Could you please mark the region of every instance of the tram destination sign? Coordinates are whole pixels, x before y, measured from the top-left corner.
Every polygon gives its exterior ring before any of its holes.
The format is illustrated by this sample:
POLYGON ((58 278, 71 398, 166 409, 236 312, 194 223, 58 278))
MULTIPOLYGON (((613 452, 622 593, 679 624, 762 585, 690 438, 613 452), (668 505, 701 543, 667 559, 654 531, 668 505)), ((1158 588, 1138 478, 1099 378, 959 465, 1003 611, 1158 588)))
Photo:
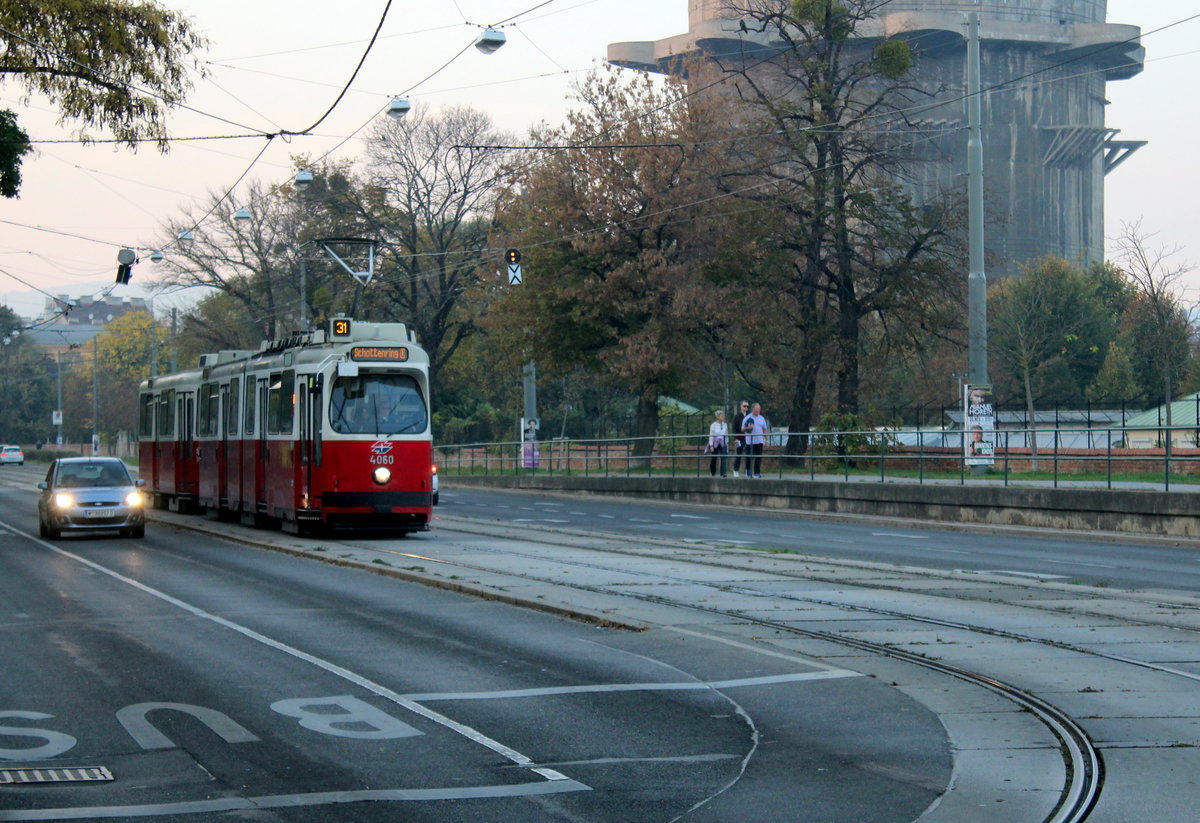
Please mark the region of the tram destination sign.
POLYGON ((409 359, 409 348, 403 347, 356 346, 350 349, 350 360, 355 361, 372 361, 405 362, 409 359))

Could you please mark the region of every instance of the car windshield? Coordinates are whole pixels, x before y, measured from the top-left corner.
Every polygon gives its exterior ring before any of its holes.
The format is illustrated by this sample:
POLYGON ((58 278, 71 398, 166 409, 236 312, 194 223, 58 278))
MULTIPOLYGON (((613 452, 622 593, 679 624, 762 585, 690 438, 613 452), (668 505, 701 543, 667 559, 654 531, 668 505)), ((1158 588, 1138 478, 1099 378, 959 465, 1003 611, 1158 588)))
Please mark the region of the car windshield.
POLYGON ((384 374, 373 375, 369 373, 354 377, 339 377, 333 384, 329 404, 329 420, 334 430, 343 433, 386 435, 423 433, 427 427, 428 417, 426 405, 414 377, 406 375, 384 374))
POLYGON ((98 487, 131 485, 129 475, 123 464, 115 463, 82 463, 78 464, 64 464, 59 467, 56 482, 57 487, 98 487))

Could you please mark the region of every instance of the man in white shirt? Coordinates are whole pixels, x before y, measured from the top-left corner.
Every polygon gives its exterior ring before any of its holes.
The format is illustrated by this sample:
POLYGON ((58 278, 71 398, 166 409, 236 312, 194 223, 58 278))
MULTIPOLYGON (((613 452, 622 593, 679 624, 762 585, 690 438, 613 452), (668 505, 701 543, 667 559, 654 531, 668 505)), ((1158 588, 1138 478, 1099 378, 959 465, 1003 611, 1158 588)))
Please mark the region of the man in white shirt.
POLYGON ((756 402, 752 405, 751 413, 742 420, 742 430, 746 435, 746 476, 761 478, 761 469, 762 455, 766 440, 766 436, 769 431, 769 424, 761 412, 761 404, 756 402), (753 471, 751 471, 751 463, 753 463, 753 471))

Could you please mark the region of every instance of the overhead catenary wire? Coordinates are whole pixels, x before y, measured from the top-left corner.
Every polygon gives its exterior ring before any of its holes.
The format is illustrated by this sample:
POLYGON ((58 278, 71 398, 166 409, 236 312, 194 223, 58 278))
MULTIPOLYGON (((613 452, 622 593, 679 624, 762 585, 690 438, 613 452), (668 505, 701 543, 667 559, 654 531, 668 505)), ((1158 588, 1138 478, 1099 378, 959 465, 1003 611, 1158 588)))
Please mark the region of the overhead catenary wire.
MULTIPOLYGON (((249 137, 263 138, 266 134, 259 132, 254 134, 222 136, 209 136, 190 138, 173 138, 171 139, 190 140, 224 139, 231 139, 249 137)), ((370 121, 369 121, 362 126, 340 143, 332 150, 324 155, 322 156, 327 156, 342 146, 346 142, 358 134, 370 121)), ((1149 32, 1146 32, 1144 36, 1158 32, 1170 27, 1190 20, 1199 15, 1196 15, 1160 28, 1154 30, 1149 32)), ((944 100, 934 102, 936 103, 924 104, 930 107, 935 107, 949 105, 956 101, 951 100, 944 100)), ((1024 78, 1011 78, 1003 84, 997 84, 997 86, 1015 83, 1024 78)), ((529 10, 530 11, 540 8, 548 4, 542 3, 529 10)), ((249 170, 248 170, 239 177, 239 182, 244 179, 249 170)), ((1048 67, 1040 71, 1048 71, 1053 69, 1055 67, 1048 67)), ((1024 77, 1028 77, 1038 73, 1039 72, 1032 72, 1024 77)), ((984 92, 985 94, 995 89, 985 89, 984 92)), ((550 12, 553 14, 560 13, 561 10, 550 12)), ((1074 62, 1072 61, 1064 61, 1063 66, 1068 62, 1074 62)), ((913 110, 914 111, 918 110, 915 106, 913 110)), ((586 3, 579 5, 588 5, 586 3)), ((111 245, 119 245, 117 244, 108 244, 111 245)), ((63 141, 66 142, 73 142, 71 141, 63 141)), ((528 13, 527 11, 522 14, 528 13)), ((430 78, 426 78, 427 81, 430 78)))

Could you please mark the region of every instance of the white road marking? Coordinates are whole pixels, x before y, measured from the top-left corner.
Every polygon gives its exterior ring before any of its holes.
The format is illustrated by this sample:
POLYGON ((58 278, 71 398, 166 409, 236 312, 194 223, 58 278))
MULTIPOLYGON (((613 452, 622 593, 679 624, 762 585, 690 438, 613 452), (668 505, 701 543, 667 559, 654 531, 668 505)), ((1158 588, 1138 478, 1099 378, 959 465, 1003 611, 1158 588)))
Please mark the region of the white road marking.
POLYGON ((589 791, 590 787, 573 780, 507 785, 433 789, 385 789, 276 795, 253 797, 227 797, 204 800, 142 805, 35 809, 20 811, 0 811, 0 821, 21 821, 142 817, 246 810, 253 811, 269 808, 285 808, 371 801, 429 801, 545 795, 576 791, 589 791))
MULTIPOLYGON (((760 655, 782 659, 830 672, 840 673, 849 671, 839 668, 792 653, 776 651, 724 637, 715 636, 675 626, 665 626, 665 630, 709 641, 752 652, 760 655)), ((856 672, 849 672, 849 676, 860 675, 856 672)))
POLYGON ((535 688, 503 691, 430 693, 404 695, 409 699, 421 702, 506 699, 571 694, 626 692, 641 691, 675 691, 718 690, 807 681, 824 680, 863 676, 856 672, 834 669, 820 671, 706 682, 697 681, 650 683, 607 684, 535 688))
POLYGON ((421 705, 380 684, 374 682, 345 668, 273 639, 242 625, 204 610, 71 552, 62 549, 6 524, 6 528, 30 541, 172 605, 195 616, 236 632, 249 639, 313 665, 327 672, 357 685, 389 701, 471 740, 551 781, 568 780, 566 776, 552 770, 536 768, 532 759, 472 728, 421 705))
POLYGON ((988 574, 995 574, 1008 575, 1050 580, 1067 579, 1067 576, 1017 571, 1013 570, 983 570, 977 573, 988 574))
POLYGON ((1042 562, 1061 565, 1080 566, 1093 568, 1114 569, 1119 567, 1112 565, 1089 563, 1078 561, 1064 561, 1047 559, 1043 559, 1042 562))
POLYGON ((872 533, 872 537, 889 537, 905 539, 924 540, 929 539, 929 536, 921 535, 894 533, 872 533))
POLYGON ((688 515, 680 514, 673 514, 669 516, 672 518, 688 519, 699 520, 708 520, 712 518, 701 516, 688 515))

